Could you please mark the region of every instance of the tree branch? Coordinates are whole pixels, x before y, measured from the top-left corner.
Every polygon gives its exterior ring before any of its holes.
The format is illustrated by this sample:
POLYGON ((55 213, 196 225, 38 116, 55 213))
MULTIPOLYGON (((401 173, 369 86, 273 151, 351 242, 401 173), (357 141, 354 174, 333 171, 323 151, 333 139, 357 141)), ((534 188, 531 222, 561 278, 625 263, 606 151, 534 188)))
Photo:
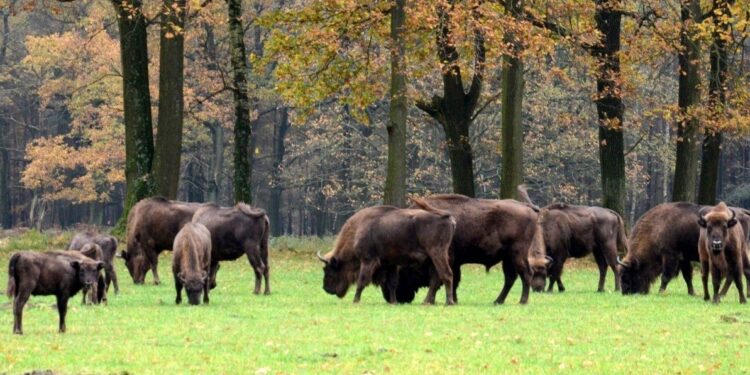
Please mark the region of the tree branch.
POLYGON ((418 108, 426 113, 433 118, 439 121, 441 111, 440 110, 443 98, 439 96, 434 95, 429 103, 425 100, 419 99, 415 103, 418 108))

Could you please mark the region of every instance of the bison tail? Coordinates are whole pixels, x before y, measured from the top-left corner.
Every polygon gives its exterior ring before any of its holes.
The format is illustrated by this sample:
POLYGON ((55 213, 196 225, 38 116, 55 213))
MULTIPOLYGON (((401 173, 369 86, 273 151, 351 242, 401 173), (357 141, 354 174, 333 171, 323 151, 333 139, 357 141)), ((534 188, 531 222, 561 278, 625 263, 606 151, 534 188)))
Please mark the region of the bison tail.
POLYGON ((449 212, 442 210, 436 208, 430 205, 427 201, 422 198, 414 197, 410 197, 409 200, 416 206, 420 209, 439 215, 443 218, 447 218, 451 216, 449 212))
POLYGON ((9 262, 8 279, 6 291, 6 295, 11 299, 16 293, 16 283, 17 285, 16 277, 16 273, 15 271, 17 263, 20 258, 20 254, 16 253, 17 254, 12 255, 9 262))
POLYGON ((617 244, 617 249, 619 254, 627 255, 628 251, 627 239, 627 235, 626 235, 624 222, 620 215, 614 212, 618 219, 617 244))

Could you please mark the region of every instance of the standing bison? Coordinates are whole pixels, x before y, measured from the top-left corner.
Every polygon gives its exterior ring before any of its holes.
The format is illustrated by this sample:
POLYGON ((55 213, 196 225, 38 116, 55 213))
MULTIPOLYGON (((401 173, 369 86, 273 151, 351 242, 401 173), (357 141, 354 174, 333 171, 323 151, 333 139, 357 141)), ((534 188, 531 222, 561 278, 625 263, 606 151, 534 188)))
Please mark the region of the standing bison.
POLYGON ((270 268, 268 258, 269 220, 264 210, 254 208, 244 203, 239 203, 232 207, 221 207, 212 204, 208 204, 198 210, 193 217, 193 222, 205 225, 211 233, 211 266, 209 276, 210 288, 216 287, 216 277, 220 261, 230 261, 246 255, 255 275, 255 283, 254 294, 260 294, 262 279, 266 280, 264 294, 270 294, 269 276, 270 268))
POLYGON ((68 300, 83 288, 84 294, 97 282, 104 263, 92 260, 78 252, 66 251, 56 251, 41 253, 24 251, 13 254, 10 259, 8 273, 7 296, 13 298, 14 323, 13 328, 13 334, 23 334, 22 325, 23 308, 31 295, 55 295, 57 300, 57 307, 59 315, 59 332, 63 334, 66 330, 65 320, 68 300))
POLYGON ((91 232, 82 232, 75 235, 68 246, 68 250, 81 250, 87 244, 96 244, 101 248, 102 254, 102 260, 104 263, 104 268, 106 291, 108 292, 110 285, 113 284, 115 294, 119 294, 119 287, 117 277, 114 266, 114 259, 116 255, 117 247, 117 241, 113 236, 91 232))
MULTIPOLYGON (((496 304, 503 304, 516 279, 520 276, 523 288, 520 303, 527 304, 531 277, 529 257, 543 254, 543 248, 533 253, 531 250, 537 230, 537 214, 531 206, 514 200, 499 200, 477 199, 455 194, 445 194, 428 197, 424 199, 430 206, 449 212, 456 221, 456 228, 450 247, 454 297, 461 278, 461 266, 468 263, 481 264, 488 269, 501 262, 503 262, 504 284, 500 293, 495 301, 496 304)), ((421 268, 403 267, 400 272, 397 293, 398 302, 411 302, 417 290, 426 285, 425 273, 411 274, 412 270, 421 268)))
MULTIPOLYGON (((104 275, 99 275, 96 283, 95 283, 89 288, 87 292, 83 293, 83 297, 82 304, 99 304, 103 302, 107 303, 107 293, 105 279, 104 275)), ((100 246, 94 243, 87 243, 79 250, 81 254, 95 261, 100 261, 104 263, 104 268, 106 272, 107 264, 102 260, 104 259, 103 252, 100 246)))
POLYGON ((155 284, 159 285, 158 266, 158 256, 161 251, 172 248, 175 237, 184 224, 190 222, 195 212, 200 208, 202 204, 171 201, 161 197, 143 199, 132 207, 128 217, 127 226, 127 252, 123 252, 122 256, 126 263, 128 271, 136 284, 143 284, 147 271, 151 269, 155 284))
POLYGON ((741 276, 743 272, 743 258, 747 258, 745 235, 741 225, 737 225, 736 213, 721 202, 717 206, 703 208, 700 212, 699 224, 702 228, 700 232, 699 243, 699 256, 701 264, 701 275, 704 293, 704 300, 710 300, 708 288, 708 275, 710 270, 712 278, 713 292, 713 303, 719 303, 720 299, 719 288, 721 280, 725 276, 736 284, 739 294, 740 303, 747 303, 743 288, 741 276))
MULTIPOLYGON (((551 257, 552 261, 548 271, 549 281, 548 292, 552 291, 556 282, 559 291, 563 292, 565 288, 561 280, 564 264, 568 257, 581 258, 593 253, 596 262, 599 269, 599 281, 597 291, 603 292, 608 265, 613 270, 615 282, 615 290, 620 291, 620 283, 617 262, 618 251, 623 254, 627 253, 627 248, 624 224, 620 216, 616 212, 605 208, 554 203, 540 209, 539 218, 547 255, 551 257)), ((518 192, 529 204, 533 205, 524 187, 520 185, 518 192)))
POLYGON ((180 304, 182 300, 182 288, 185 288, 189 303, 193 305, 199 305, 201 292, 203 292, 203 303, 209 303, 209 280, 208 275, 211 259, 211 235, 209 231, 204 225, 197 223, 187 223, 177 234, 173 247, 173 263, 172 267, 176 291, 176 304, 180 304))
POLYGON ((414 204, 420 208, 403 209, 391 206, 378 206, 362 209, 346 221, 339 234, 333 250, 324 256, 317 255, 325 263, 324 272, 324 290, 341 298, 345 296, 351 284, 356 281, 357 285, 353 303, 358 303, 364 288, 373 281, 387 288, 390 303, 397 303, 396 289, 399 267, 425 263, 428 258, 431 262, 429 291, 424 301, 425 304, 434 304, 435 294, 441 283, 446 287, 446 305, 454 304, 453 276, 449 263, 449 247, 456 223, 448 212, 435 209, 421 199, 413 199, 414 204))

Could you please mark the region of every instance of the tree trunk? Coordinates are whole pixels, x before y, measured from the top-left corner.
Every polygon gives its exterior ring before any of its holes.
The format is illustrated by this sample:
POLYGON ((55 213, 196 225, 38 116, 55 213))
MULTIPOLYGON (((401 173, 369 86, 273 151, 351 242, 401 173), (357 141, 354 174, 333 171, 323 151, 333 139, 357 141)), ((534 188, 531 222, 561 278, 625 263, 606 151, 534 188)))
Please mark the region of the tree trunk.
POLYGON ((233 78, 233 87, 235 114, 234 135, 235 139, 234 160, 234 196, 235 202, 252 203, 251 188, 251 180, 250 151, 249 147, 252 134, 250 118, 250 106, 248 94, 247 79, 248 64, 244 40, 244 31, 242 19, 242 0, 228 0, 228 19, 230 39, 231 59, 233 78))
POLYGON ((0 144, 0 227, 8 229, 12 227, 11 202, 11 198, 9 185, 10 163, 10 156, 8 150, 4 148, 0 144))
MULTIPOLYGON (((730 15, 729 5, 734 1, 722 0, 713 0, 713 6, 716 10, 712 18, 714 29, 710 51, 709 98, 709 113, 714 114, 713 118, 721 118, 726 102, 726 82, 728 70, 727 51, 725 38, 731 32, 731 25, 719 15, 730 15)), ((722 136, 718 129, 707 128, 702 147, 702 154, 701 171, 698 198, 698 204, 711 205, 716 203, 722 136)))
POLYGON ((283 160, 285 152, 285 145, 284 143, 286 134, 289 129, 288 110, 285 106, 277 109, 278 117, 274 127, 273 150, 273 164, 269 211, 269 218, 271 222, 272 236, 279 236, 283 234, 284 228, 283 218, 281 214, 281 202, 284 189, 282 178, 284 169, 283 160))
POLYGON ((152 176, 152 166, 154 151, 151 109, 151 101, 149 87, 146 21, 142 13, 140 0, 112 1, 117 12, 121 51, 123 84, 123 92, 126 153, 126 188, 125 211, 118 225, 119 229, 124 229, 125 222, 131 207, 140 200, 153 195, 154 187, 152 176))
MULTIPOLYGON (((511 33, 505 33, 505 43, 511 46, 511 52, 503 57, 502 86, 502 107, 501 111, 502 131, 502 164, 500 197, 504 199, 517 198, 517 186, 523 183, 523 139, 522 106, 524 91, 523 61, 520 57, 521 42, 511 33)), ((515 18, 521 18, 523 11, 523 1, 511 0, 506 3, 506 12, 510 14, 515 18)))
MULTIPOLYGON (((484 36, 479 28, 474 28, 474 74, 468 93, 465 92, 460 68, 458 62, 459 54, 452 40, 450 14, 456 0, 450 0, 449 4, 451 9, 447 9, 442 5, 438 5, 438 15, 439 21, 437 37, 438 60, 442 63, 443 96, 433 96, 430 102, 422 100, 417 101, 417 107, 427 113, 441 124, 445 132, 448 151, 451 167, 453 187, 453 192, 473 197, 475 194, 473 164, 473 157, 469 134, 482 88, 485 58, 486 54, 484 36)), ((478 17, 476 11, 473 16, 478 17)))
POLYGON ((405 41, 403 36, 405 25, 405 0, 396 0, 391 12, 391 79, 389 120, 387 128, 388 138, 388 155, 384 197, 384 204, 402 207, 406 206, 406 175, 407 171, 406 156, 407 88, 407 83, 405 59, 405 41))
POLYGON ((164 5, 161 16, 160 56, 159 75, 159 106, 154 164, 154 180, 157 193, 170 199, 176 199, 179 182, 183 121, 184 41, 186 6, 186 0, 164 0, 164 5))
POLYGON ((615 211, 625 218, 625 169, 623 127, 624 108, 621 95, 621 82, 619 53, 621 45, 620 39, 622 14, 620 10, 620 1, 602 0, 595 0, 596 6, 595 18, 597 29, 601 35, 601 41, 592 48, 592 55, 597 61, 597 96, 595 100, 599 124, 599 150, 603 197, 602 205, 615 211))
POLYGON ((700 74, 699 70, 700 54, 700 46, 688 29, 688 23, 700 16, 701 8, 698 0, 683 0, 681 4, 681 14, 680 51, 678 55, 679 65, 679 95, 678 99, 679 115, 677 130, 675 171, 672 194, 672 201, 687 201, 691 202, 695 200, 695 191, 697 183, 699 130, 700 124, 697 118, 689 114, 689 110, 700 104, 700 74))
POLYGON ((221 182, 224 160, 224 130, 219 123, 204 124, 208 127, 211 133, 212 145, 212 154, 210 168, 208 175, 208 201, 219 204, 221 189, 221 182))

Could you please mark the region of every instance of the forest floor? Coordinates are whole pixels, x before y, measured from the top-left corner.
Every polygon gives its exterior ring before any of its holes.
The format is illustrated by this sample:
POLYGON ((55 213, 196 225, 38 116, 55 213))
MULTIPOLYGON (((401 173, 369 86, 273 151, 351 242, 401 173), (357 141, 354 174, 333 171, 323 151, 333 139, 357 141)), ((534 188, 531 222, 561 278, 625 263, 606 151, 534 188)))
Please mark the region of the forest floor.
MULTIPOLYGON (((70 300, 66 334, 58 334, 54 297, 32 297, 24 312, 24 336, 12 335, 11 303, 0 301, 0 374, 48 370, 55 373, 225 373, 273 374, 280 373, 414 373, 589 373, 749 373, 750 363, 747 359, 750 333, 750 306, 739 305, 735 289, 718 307, 688 295, 682 278, 673 281, 666 293, 624 297, 612 291, 612 274, 608 274, 607 293, 595 293, 598 274, 588 261, 573 263, 564 275, 566 293, 532 293, 528 306, 519 305, 520 283, 516 285, 504 306, 493 306, 503 278, 498 266, 486 273, 482 267, 466 266, 459 291, 459 306, 386 305, 378 288, 368 286, 359 305, 352 305, 353 289, 343 300, 322 291, 322 271, 313 251, 330 249, 331 240, 283 238, 273 240, 271 255, 271 296, 252 295, 253 277, 245 259, 223 264, 218 276, 218 287, 211 292, 211 305, 176 305, 168 251, 160 257, 161 286, 154 286, 149 273, 146 285, 134 286, 121 260, 116 264, 122 293, 110 296, 108 306, 81 306, 80 295, 70 300)), ((22 246, 17 238, 0 239, 0 285, 5 286, 7 275, 5 270, 10 252, 22 246)), ((48 236, 44 244, 30 238, 25 245, 59 249, 70 235, 64 233, 48 236)), ((437 301, 445 302, 442 289, 437 301)))

